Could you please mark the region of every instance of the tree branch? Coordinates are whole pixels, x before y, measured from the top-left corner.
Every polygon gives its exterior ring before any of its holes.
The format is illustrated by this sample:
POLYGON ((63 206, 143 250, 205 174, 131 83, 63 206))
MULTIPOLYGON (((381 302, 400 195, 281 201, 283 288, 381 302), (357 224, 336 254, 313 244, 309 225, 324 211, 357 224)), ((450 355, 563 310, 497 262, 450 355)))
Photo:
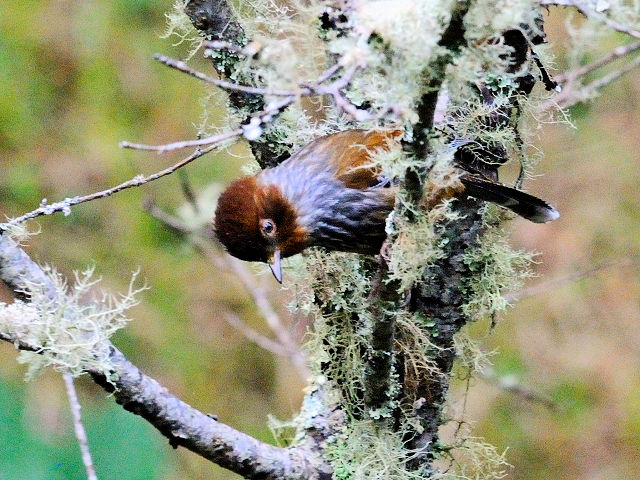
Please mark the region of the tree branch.
MULTIPOLYGON (((175 397, 156 381, 143 373, 116 348, 110 344, 110 357, 112 369, 108 379, 102 372, 88 370, 95 382, 113 395, 116 401, 129 411, 144 418, 169 439, 173 446, 183 446, 191 451, 247 478, 264 479, 296 479, 319 478, 318 467, 324 463, 314 458, 309 450, 298 448, 281 448, 266 444, 215 420, 175 397)), ((0 278, 17 294, 24 297, 29 284, 40 284, 54 295, 55 288, 43 270, 5 233, 0 238, 0 278)), ((13 343, 18 348, 38 352, 39 346, 29 345, 4 333, 0 333, 0 339, 13 343)))
POLYGON ((388 271, 388 266, 383 254, 381 253, 370 293, 368 298, 369 308, 374 318, 371 335, 371 340, 366 360, 364 394, 364 402, 367 407, 374 410, 383 407, 385 402, 392 400, 387 394, 390 383, 392 368, 394 360, 395 322, 396 313, 394 307, 394 300, 396 300, 398 287, 397 282, 385 282, 388 271))

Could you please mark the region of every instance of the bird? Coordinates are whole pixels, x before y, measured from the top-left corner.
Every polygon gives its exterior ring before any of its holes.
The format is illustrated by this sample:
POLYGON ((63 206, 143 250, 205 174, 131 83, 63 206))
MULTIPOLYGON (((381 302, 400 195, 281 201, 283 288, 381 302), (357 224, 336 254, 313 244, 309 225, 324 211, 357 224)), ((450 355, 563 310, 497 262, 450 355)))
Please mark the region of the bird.
MULTIPOLYGON (((310 142, 277 166, 265 169, 254 175, 235 179, 219 197, 213 222, 214 233, 230 255, 245 261, 268 263, 276 280, 282 284, 282 259, 303 252, 307 247, 320 246, 329 250, 374 255, 379 253, 386 236, 386 219, 393 210, 399 183, 384 177, 372 164, 372 155, 381 150, 388 150, 400 141, 403 131, 390 129, 351 129, 320 137, 310 142)), ((449 196, 459 197, 468 196, 498 204, 533 222, 545 223, 560 217, 555 208, 539 198, 500 183, 480 173, 463 170, 458 178, 457 187, 443 195, 436 195, 439 201, 449 196)))

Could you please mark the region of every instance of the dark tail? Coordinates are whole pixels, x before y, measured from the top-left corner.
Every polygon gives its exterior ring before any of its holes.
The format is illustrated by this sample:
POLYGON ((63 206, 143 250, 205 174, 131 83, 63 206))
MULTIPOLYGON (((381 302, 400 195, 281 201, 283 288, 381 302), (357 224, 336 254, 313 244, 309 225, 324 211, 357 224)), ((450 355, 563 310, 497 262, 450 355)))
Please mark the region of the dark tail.
POLYGON ((461 176, 460 179, 465 187, 465 192, 470 196, 486 201, 498 204, 531 221, 537 223, 545 223, 557 219, 560 215, 556 209, 545 201, 521 191, 502 184, 486 180, 478 176, 466 174, 461 176))

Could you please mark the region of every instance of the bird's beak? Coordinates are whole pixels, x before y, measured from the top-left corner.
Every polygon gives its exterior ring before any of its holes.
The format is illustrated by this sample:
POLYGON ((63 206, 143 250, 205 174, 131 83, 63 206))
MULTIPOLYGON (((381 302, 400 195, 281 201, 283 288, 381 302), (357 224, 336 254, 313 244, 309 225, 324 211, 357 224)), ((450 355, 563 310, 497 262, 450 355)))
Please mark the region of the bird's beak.
POLYGON ((276 280, 280 283, 282 283, 282 273, 281 256, 280 249, 276 249, 271 256, 268 261, 269 266, 276 280))

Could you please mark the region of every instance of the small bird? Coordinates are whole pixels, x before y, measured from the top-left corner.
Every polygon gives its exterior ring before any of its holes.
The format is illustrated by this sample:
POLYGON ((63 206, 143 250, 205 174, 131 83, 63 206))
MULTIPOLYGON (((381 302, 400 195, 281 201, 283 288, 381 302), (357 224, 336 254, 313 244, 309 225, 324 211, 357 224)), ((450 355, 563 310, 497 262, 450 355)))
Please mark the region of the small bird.
MULTIPOLYGON (((382 149, 389 150, 403 132, 396 130, 361 130, 353 129, 321 137, 311 142, 276 167, 263 170, 256 175, 238 179, 231 183, 219 198, 214 221, 215 234, 230 254, 242 260, 267 262, 278 282, 282 282, 281 258, 292 256, 312 246, 321 246, 330 250, 368 254, 378 254, 386 237, 385 228, 386 219, 394 207, 398 185, 384 177, 370 164, 373 153, 382 149)), ((552 206, 538 198, 494 181, 476 173, 465 172, 460 175, 458 188, 438 198, 469 196, 492 202, 507 208, 533 222, 544 223, 558 218, 559 214, 552 206)))

